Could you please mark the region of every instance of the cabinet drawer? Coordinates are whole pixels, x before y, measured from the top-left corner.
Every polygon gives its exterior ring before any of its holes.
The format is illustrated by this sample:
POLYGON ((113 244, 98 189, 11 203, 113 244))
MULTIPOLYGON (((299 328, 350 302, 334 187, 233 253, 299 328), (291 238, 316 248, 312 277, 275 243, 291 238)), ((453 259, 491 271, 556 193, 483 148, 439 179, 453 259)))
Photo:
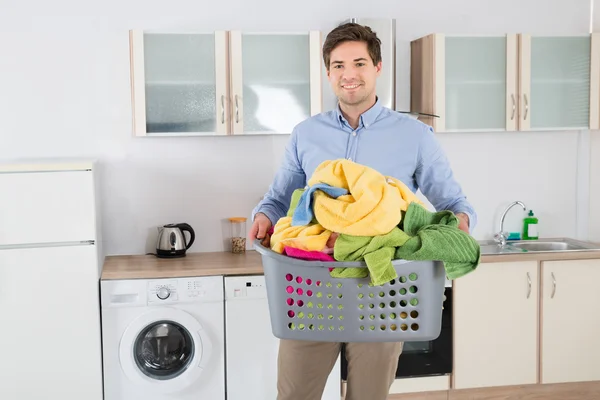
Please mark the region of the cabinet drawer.
POLYGON ((0 246, 36 243, 68 242, 90 240, 96 240, 94 188, 93 172, 89 171, 63 171, 59 172, 0 173, 0 246))

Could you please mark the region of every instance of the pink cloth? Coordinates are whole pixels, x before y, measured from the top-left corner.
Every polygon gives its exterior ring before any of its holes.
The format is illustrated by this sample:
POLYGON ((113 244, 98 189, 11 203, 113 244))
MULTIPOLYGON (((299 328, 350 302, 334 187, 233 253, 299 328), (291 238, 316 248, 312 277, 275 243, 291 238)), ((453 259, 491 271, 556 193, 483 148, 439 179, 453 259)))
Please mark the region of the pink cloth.
POLYGON ((284 254, 290 257, 301 259, 309 261, 336 261, 332 256, 323 252, 315 251, 308 251, 295 248, 288 246, 284 246, 284 254))

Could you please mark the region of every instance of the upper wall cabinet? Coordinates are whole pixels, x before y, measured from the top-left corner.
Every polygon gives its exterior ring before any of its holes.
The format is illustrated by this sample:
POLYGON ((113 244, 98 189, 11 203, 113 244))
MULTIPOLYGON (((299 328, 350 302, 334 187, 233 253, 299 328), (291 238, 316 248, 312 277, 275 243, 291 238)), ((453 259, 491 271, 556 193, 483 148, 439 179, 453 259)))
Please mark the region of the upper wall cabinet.
POLYGON ((321 34, 317 31, 298 33, 248 33, 236 31, 219 31, 212 33, 155 33, 140 31, 130 31, 133 131, 136 136, 175 136, 290 133, 296 124, 322 111, 321 68, 321 34))
POLYGON ((411 42, 411 110, 436 115, 440 118, 420 117, 422 121, 433 126, 437 132, 556 130, 585 129, 598 125, 599 92, 591 89, 597 83, 595 75, 600 67, 600 59, 594 55, 599 44, 596 35, 557 37, 541 37, 522 34, 511 34, 495 37, 463 37, 432 34, 411 42))

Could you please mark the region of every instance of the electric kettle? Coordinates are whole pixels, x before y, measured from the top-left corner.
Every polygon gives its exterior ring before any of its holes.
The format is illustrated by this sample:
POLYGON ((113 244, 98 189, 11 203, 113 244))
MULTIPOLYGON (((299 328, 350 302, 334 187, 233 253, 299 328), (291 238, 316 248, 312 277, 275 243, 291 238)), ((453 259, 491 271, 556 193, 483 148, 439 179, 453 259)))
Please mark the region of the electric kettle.
POLYGON ((158 228, 158 234, 156 250, 156 256, 162 258, 169 258, 184 257, 188 248, 189 250, 195 239, 195 232, 189 224, 185 223, 179 223, 177 224, 168 224, 158 228), (184 234, 185 230, 189 232, 190 236, 189 242, 186 243, 186 239, 184 234))

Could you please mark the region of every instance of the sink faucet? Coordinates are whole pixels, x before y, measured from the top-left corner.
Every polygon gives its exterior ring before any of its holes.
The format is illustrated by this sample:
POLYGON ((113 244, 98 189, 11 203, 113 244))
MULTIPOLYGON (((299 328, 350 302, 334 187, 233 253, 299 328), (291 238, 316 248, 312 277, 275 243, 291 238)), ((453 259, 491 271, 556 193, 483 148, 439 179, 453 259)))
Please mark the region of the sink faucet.
POLYGON ((503 247, 506 243, 508 237, 508 233, 504 231, 503 225, 506 215, 511 208, 516 205, 520 205, 526 212, 526 207, 524 203, 520 201, 515 201, 510 204, 504 211, 502 214, 500 224, 500 231, 494 235, 494 239, 498 244, 499 246, 503 247))

